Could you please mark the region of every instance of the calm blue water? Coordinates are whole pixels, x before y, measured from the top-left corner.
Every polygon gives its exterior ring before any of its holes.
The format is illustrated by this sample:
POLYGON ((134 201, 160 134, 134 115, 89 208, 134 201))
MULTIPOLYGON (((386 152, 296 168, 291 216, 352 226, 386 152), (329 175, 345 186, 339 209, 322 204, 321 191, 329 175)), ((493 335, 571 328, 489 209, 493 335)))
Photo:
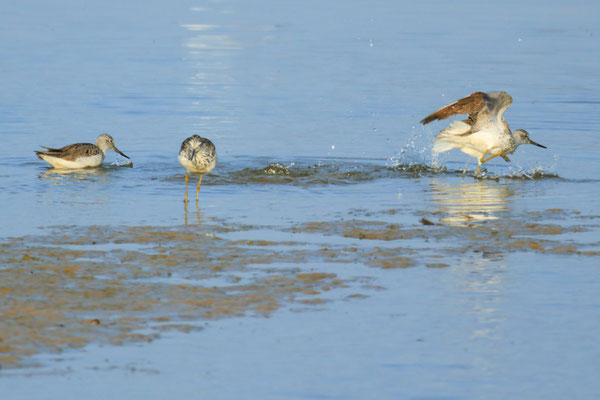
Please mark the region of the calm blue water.
MULTIPOLYGON (((0 240, 39 233, 48 225, 178 226, 196 218, 196 204, 183 207, 184 173, 176 158, 182 140, 194 133, 211 138, 217 148, 220 164, 203 180, 198 211, 203 219, 262 226, 243 237, 274 240, 300 223, 346 219, 356 210, 402 226, 417 226, 422 215, 449 224, 464 224, 465 214, 487 220, 586 226, 582 231, 562 234, 560 240, 586 251, 599 251, 600 97, 600 5, 590 1, 525 3, 346 1, 221 1, 52 2, 30 1, 3 5, 0 14, 0 42, 2 46, 0 109, 0 240), (436 109, 475 91, 506 90, 515 100, 504 116, 512 127, 527 129, 534 140, 549 147, 520 146, 510 164, 495 159, 486 167, 493 180, 477 180, 460 172, 470 158, 456 150, 431 158, 432 140, 444 122, 421 126, 417 122, 436 109), (133 159, 133 169, 115 166, 124 160, 109 152, 103 169, 86 173, 57 174, 32 153, 42 145, 56 147, 75 142, 92 142, 102 132, 111 133, 118 148, 133 159), (293 176, 288 181, 256 179, 256 172, 276 162, 288 167, 293 176), (442 166, 446 171, 409 173, 395 165, 442 166), (551 219, 544 210, 561 209, 564 217, 551 219), (549 178, 530 179, 536 172, 549 178)), ((450 255, 448 268, 377 269, 362 264, 300 265, 304 270, 329 270, 343 277, 364 277, 384 290, 369 291, 366 299, 346 301, 342 290, 318 311, 295 312, 288 306, 268 318, 246 317, 210 322, 201 333, 174 334, 145 346, 99 347, 95 344, 61 358, 41 355, 45 368, 0 374, 1 398, 159 398, 364 399, 595 398, 600 390, 596 372, 600 367, 600 348, 594 335, 600 328, 598 256, 498 250, 500 258, 469 252, 450 255)), ((456 246, 451 232, 444 241, 410 243, 417 250, 425 245, 442 251, 456 246)), ((351 245, 355 239, 312 234, 313 242, 351 245)), ((384 244, 362 241, 364 247, 384 244)))

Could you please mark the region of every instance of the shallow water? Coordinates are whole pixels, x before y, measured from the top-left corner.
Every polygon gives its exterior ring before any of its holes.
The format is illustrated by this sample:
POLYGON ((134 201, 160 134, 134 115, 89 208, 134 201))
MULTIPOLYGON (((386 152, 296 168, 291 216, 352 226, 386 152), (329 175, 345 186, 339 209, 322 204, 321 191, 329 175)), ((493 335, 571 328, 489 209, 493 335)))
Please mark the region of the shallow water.
POLYGON ((0 205, 2 220, 0 231, 0 390, 15 399, 55 397, 178 398, 314 398, 472 398, 592 398, 600 389, 596 380, 600 351, 594 333, 600 328, 597 267, 600 261, 599 156, 600 6, 590 2, 523 4, 354 2, 260 2, 183 1, 165 8, 163 2, 125 3, 34 2, 4 6, 0 15, 3 56, 0 102, 0 205), (418 121, 435 109, 476 90, 506 90, 515 100, 505 116, 512 128, 524 128, 548 150, 521 145, 509 162, 493 159, 482 177, 474 178, 475 162, 456 150, 432 157, 432 139, 445 122, 419 126, 418 121), (109 132, 134 166, 110 152, 103 168, 68 173, 52 170, 32 153, 39 147, 94 140, 101 132, 109 132), (182 140, 194 133, 211 138, 217 148, 220 164, 203 179, 198 203, 183 204, 184 172, 176 158, 182 140))

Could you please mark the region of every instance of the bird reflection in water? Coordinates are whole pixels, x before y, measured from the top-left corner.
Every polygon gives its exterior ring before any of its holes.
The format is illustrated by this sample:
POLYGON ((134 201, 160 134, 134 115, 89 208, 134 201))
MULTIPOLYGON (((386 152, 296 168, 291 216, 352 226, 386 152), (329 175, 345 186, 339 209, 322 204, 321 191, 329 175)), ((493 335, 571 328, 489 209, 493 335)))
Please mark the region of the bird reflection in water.
MULTIPOLYGON (((189 214, 187 204, 188 206, 188 202, 184 202, 184 221, 185 225, 188 225, 189 219, 189 214)), ((198 225, 201 225, 202 223, 200 208, 196 206, 195 215, 196 221, 198 225)))
POLYGON ((50 168, 39 175, 39 178, 58 181, 66 180, 67 181, 76 181, 89 179, 91 177, 101 177, 107 175, 110 169, 106 168, 73 169, 60 169, 50 168))
POLYGON ((508 210, 509 198, 513 193, 513 190, 504 185, 500 185, 496 182, 479 181, 466 183, 462 183, 458 185, 449 185, 447 182, 434 180, 431 183, 433 202, 436 206, 438 212, 444 216, 439 221, 448 225, 463 226, 474 223, 499 219, 502 213, 508 210))
MULTIPOLYGON (((506 269, 505 254, 506 250, 495 242, 490 244, 480 243, 473 247, 468 246, 471 251, 458 252, 452 266, 453 272, 448 284, 453 286, 454 297, 463 309, 463 314, 469 317, 467 331, 471 339, 494 342, 503 339, 505 312, 503 304, 505 285, 504 279, 506 269)), ((449 184, 447 180, 433 180, 431 184, 432 202, 441 223, 449 227, 449 232, 456 228, 457 234, 468 232, 470 228, 480 224, 485 227, 485 222, 500 220, 509 212, 510 200, 515 191, 508 185, 503 185, 496 182, 483 181, 463 182, 453 185, 449 184)), ((468 234, 463 239, 469 241, 468 234)))

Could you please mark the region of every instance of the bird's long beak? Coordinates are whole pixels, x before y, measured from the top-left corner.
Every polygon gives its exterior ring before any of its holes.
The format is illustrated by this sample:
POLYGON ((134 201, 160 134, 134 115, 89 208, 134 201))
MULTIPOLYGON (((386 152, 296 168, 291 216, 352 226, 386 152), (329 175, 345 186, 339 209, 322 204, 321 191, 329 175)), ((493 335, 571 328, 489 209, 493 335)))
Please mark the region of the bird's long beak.
POLYGON ((113 150, 122 156, 128 159, 130 159, 130 158, 119 150, 114 146, 113 145, 113 150))
POLYGON ((529 143, 536 146, 546 149, 547 147, 531 140, 532 139, 529 139, 529 143))

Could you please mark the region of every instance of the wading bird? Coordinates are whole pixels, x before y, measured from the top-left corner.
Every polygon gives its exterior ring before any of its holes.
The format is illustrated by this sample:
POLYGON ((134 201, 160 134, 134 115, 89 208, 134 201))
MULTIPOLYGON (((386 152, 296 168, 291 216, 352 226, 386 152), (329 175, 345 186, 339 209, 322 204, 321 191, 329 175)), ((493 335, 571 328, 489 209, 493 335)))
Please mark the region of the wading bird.
POLYGON ((217 160, 217 156, 215 146, 210 140, 197 135, 193 135, 183 141, 179 153, 178 160, 182 166, 186 169, 185 182, 186 182, 185 203, 188 203, 188 172, 200 174, 197 186, 196 195, 196 202, 198 199, 198 195, 202 179, 205 174, 209 172, 215 167, 217 160))
POLYGON ((546 148, 542 145, 531 140, 527 131, 520 129, 511 132, 507 122, 502 118, 503 114, 512 103, 512 97, 503 91, 489 93, 475 92, 440 109, 423 119, 421 123, 426 124, 436 120, 441 120, 457 114, 469 114, 467 119, 453 122, 437 136, 434 142, 433 152, 440 153, 456 148, 473 157, 477 158, 479 164, 477 174, 481 173, 481 164, 499 156, 508 162, 507 154, 512 154, 520 144, 532 144, 539 147, 546 148))
POLYGON ((78 169, 90 167, 97 167, 102 163, 108 150, 113 150, 124 157, 129 158, 115 147, 113 138, 107 134, 102 134, 98 136, 96 144, 88 143, 77 143, 68 145, 61 148, 52 148, 41 146, 47 151, 34 151, 39 158, 47 162, 57 169, 78 169))

